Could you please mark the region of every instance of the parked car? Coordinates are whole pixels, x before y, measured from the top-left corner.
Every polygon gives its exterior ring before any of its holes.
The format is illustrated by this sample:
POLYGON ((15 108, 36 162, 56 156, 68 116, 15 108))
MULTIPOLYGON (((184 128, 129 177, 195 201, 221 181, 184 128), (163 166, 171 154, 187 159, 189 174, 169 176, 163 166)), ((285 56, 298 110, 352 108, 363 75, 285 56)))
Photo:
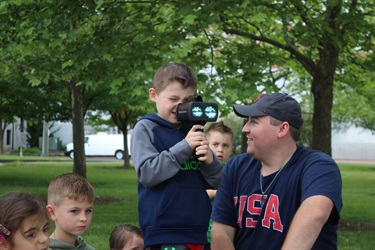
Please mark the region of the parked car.
MULTIPOLYGON (((124 159, 124 144, 123 142, 124 138, 123 134, 99 134, 95 135, 85 135, 85 156, 113 156, 117 159, 124 159)), ((74 158, 74 147, 73 143, 67 143, 66 148, 65 155, 71 157, 69 158, 74 158)), ((129 157, 130 155, 130 133, 127 138, 129 157)))

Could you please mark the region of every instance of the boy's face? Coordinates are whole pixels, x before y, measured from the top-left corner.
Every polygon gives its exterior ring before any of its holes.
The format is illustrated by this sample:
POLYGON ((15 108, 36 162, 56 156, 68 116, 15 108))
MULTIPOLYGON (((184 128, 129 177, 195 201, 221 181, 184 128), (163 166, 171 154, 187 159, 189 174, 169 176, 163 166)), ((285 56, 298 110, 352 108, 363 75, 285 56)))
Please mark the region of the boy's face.
POLYGON ((64 198, 59 207, 51 205, 47 206, 51 218, 55 223, 56 227, 54 232, 52 233, 51 237, 61 241, 66 242, 64 239, 75 238, 75 236, 82 235, 89 226, 91 224, 93 208, 93 203, 90 203, 84 198, 76 200, 64 198))
POLYGON ((47 250, 49 245, 49 220, 47 216, 35 215, 34 216, 23 219, 25 220, 21 224, 20 229, 16 230, 12 240, 13 245, 9 245, 9 243, 6 243, 3 249, 22 250, 26 249, 31 250, 47 250))
POLYGON ((209 143, 209 147, 214 151, 221 163, 222 162, 223 163, 228 161, 231 154, 232 154, 233 150, 233 145, 231 135, 227 133, 223 133, 216 131, 212 131, 207 135, 207 139, 209 143))
POLYGON ((149 96, 152 101, 156 103, 157 112, 160 117, 169 122, 173 124, 177 124, 181 123, 177 119, 176 112, 176 108, 178 104, 184 102, 191 96, 195 94, 195 89, 191 88, 184 89, 181 83, 175 81, 170 83, 169 83, 167 87, 163 90, 158 93, 157 94, 154 88, 150 88, 149 92, 149 96))

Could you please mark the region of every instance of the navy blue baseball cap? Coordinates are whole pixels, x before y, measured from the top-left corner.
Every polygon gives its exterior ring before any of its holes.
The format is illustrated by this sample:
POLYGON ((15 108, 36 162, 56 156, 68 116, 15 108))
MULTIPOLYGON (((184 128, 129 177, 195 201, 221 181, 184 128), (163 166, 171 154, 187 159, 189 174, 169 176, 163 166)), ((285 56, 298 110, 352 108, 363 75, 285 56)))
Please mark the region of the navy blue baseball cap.
POLYGON ((261 95, 256 99, 252 105, 234 105, 233 108, 236 114, 241 117, 255 117, 266 116, 268 115, 277 119, 281 121, 286 121, 292 126, 298 129, 302 127, 303 121, 301 112, 301 108, 299 104, 295 99, 288 95, 283 93, 267 93, 261 95))

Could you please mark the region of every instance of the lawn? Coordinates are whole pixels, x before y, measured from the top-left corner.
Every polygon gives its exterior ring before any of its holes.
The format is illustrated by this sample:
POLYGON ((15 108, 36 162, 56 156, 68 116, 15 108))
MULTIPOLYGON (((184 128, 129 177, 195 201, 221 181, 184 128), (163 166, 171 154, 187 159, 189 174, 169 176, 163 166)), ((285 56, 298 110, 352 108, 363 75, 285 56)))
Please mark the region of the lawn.
MULTIPOLYGON (((116 225, 122 223, 129 223, 138 225, 137 204, 137 185, 136 174, 134 170, 126 170, 120 167, 121 163, 117 162, 109 163, 89 162, 87 165, 87 178, 94 187, 96 198, 92 223, 83 236, 86 241, 98 250, 108 249, 108 242, 109 234, 116 225)), ((40 162, 18 162, 10 162, 0 166, 0 194, 13 190, 29 192, 45 200, 47 195, 47 188, 51 179, 60 174, 72 171, 72 162, 50 162, 46 161, 40 162)))
MULTIPOLYGON (((86 241, 98 250, 108 249, 108 241, 109 235, 114 226, 121 223, 130 223, 138 225, 137 208, 137 182, 134 169, 126 170, 121 167, 122 162, 87 162, 87 177, 94 187, 96 198, 92 223, 83 236, 86 241)), ((341 216, 344 220, 358 223, 362 222, 375 223, 375 215, 374 211, 375 199, 375 164, 340 164, 343 181, 343 193, 344 207, 341 216)), ((0 167, 0 194, 13 190, 29 192, 44 199, 46 198, 48 184, 51 179, 57 175, 72 171, 72 161, 65 162, 61 161, 57 162, 50 161, 47 157, 40 162, 17 161, 4 163, 0 167)), ((374 231, 355 231, 339 230, 339 249, 373 249, 375 242, 374 231)), ((0 161, 5 159, 1 155, 0 161)))

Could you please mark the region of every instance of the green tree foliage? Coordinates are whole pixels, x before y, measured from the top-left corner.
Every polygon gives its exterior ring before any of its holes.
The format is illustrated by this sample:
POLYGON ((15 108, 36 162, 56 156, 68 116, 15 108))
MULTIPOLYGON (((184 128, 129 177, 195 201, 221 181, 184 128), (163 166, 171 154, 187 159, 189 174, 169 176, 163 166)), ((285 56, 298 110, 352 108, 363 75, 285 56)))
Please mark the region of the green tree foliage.
MULTIPOLYGON (((373 2, 369 1, 359 2, 355 0, 347 1, 271 1, 261 0, 249 1, 219 1, 202 3, 201 1, 177 1, 178 9, 185 11, 184 15, 194 17, 194 22, 183 29, 194 31, 195 27, 204 30, 214 49, 213 56, 218 62, 213 66, 222 80, 230 74, 234 79, 237 75, 251 73, 248 78, 242 77, 243 81, 240 91, 252 99, 255 84, 263 85, 265 90, 270 91, 275 90, 275 86, 269 83, 274 77, 270 77, 265 74, 271 70, 274 64, 287 73, 289 68, 300 77, 311 75, 311 90, 313 103, 312 130, 312 147, 331 154, 331 125, 335 75, 348 63, 355 63, 363 66, 358 56, 359 54, 372 55, 374 24, 373 2), (225 73, 225 67, 230 67, 229 74, 225 73), (262 70, 253 70, 257 67, 262 70)), ((226 91, 231 85, 229 81, 225 83, 226 91)), ((354 72, 345 71, 346 75, 354 72)), ((240 92, 238 97, 242 97, 240 92)))
MULTIPOLYGON (((262 0, 222 1, 108 1, 98 0, 58 1, 9 0, 0 3, 0 51, 1 55, 0 68, 0 111, 2 119, 11 119, 16 115, 27 119, 32 112, 38 121, 55 119, 72 120, 75 151, 73 171, 86 176, 83 127, 85 115, 88 109, 105 111, 111 114, 116 125, 124 132, 135 123, 137 117, 154 109, 147 95, 154 72, 159 66, 172 61, 184 61, 199 74, 199 93, 204 95, 204 101, 216 101, 220 103, 221 117, 228 115, 234 103, 250 104, 262 91, 271 92, 286 88, 292 93, 301 96, 306 128, 312 123, 312 136, 305 133, 306 139, 303 143, 331 154, 331 119, 352 122, 359 126, 372 129, 374 122, 373 104, 374 82, 374 57, 372 53, 374 24, 373 3, 368 0, 360 2, 354 1, 271 1, 262 0), (359 109, 343 107, 348 100, 362 104, 359 109), (14 107, 21 101, 28 111, 20 114, 14 107), (281 79, 289 80, 290 84, 281 86, 276 84, 281 79)), ((129 166, 126 158, 123 166, 129 166)))
POLYGON ((61 89, 66 89, 65 98, 71 101, 70 109, 73 126, 73 142, 75 146, 75 154, 73 172, 86 176, 86 164, 84 155, 84 137, 83 132, 84 116, 88 107, 110 111, 116 123, 121 130, 127 130, 127 124, 131 124, 141 113, 150 108, 144 104, 147 97, 147 89, 145 83, 149 83, 152 76, 148 74, 154 71, 163 64, 174 60, 168 52, 185 36, 180 36, 178 31, 169 26, 170 8, 163 5, 155 6, 156 2, 150 1, 122 2, 88 1, 21 1, 15 0, 0 4, 1 18, 5 28, 2 32, 3 47, 9 60, 8 65, 16 65, 23 70, 22 74, 32 86, 48 86, 55 82, 59 87, 49 92, 49 98, 55 93, 65 93, 61 89), (124 116, 113 115, 121 110, 124 116), (119 100, 116 104, 111 100, 119 100))
POLYGON ((96 80, 101 68, 94 71, 95 63, 98 59, 94 52, 98 50, 90 36, 95 31, 89 23, 97 21, 92 5, 83 4, 78 1, 55 2, 51 1, 25 1, 21 3, 17 1, 10 1, 1 5, 2 19, 7 29, 6 36, 3 37, 4 43, 11 49, 10 62, 22 68, 23 74, 32 86, 47 85, 55 82, 71 90, 72 96, 73 132, 76 148, 73 171, 86 177, 86 165, 84 157, 83 136, 83 93, 86 86, 90 86, 96 80), (89 19, 91 10, 93 20, 89 19), (4 20, 6 14, 8 19, 4 20), (85 84, 80 81, 84 80, 85 84))
POLYGON ((361 65, 353 64, 349 64, 343 67, 342 73, 337 76, 338 87, 335 96, 333 111, 335 124, 337 129, 345 130, 347 127, 342 124, 352 125, 369 130, 373 134, 375 134, 375 71, 373 67, 375 63, 370 61, 374 59, 374 53, 366 57, 361 58, 361 60, 368 59, 361 65), (345 74, 345 72, 351 72, 351 74, 345 74))

